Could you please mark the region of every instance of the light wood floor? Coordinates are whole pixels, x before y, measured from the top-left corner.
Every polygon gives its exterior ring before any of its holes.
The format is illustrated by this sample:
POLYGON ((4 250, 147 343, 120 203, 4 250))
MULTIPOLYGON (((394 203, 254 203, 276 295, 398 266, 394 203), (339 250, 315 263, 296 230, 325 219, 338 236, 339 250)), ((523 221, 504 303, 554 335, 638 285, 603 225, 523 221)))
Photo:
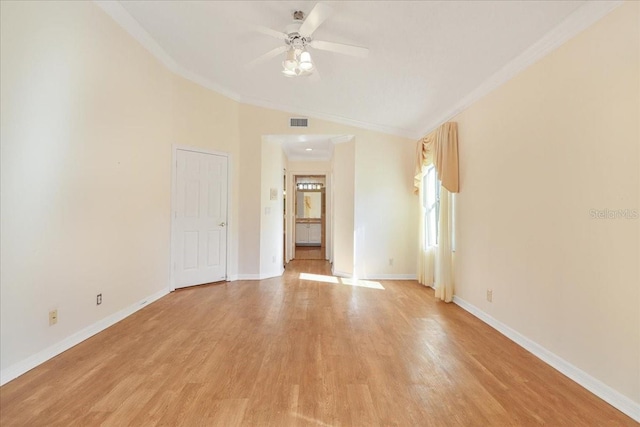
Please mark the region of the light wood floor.
POLYGON ((322 260, 325 258, 324 249, 323 247, 315 246, 296 246, 295 251, 295 260, 322 260))
MULTIPOLYGON (((183 425, 192 426, 502 426, 517 425, 584 426, 637 425, 631 420, 454 305, 436 302, 431 291, 412 281, 381 281, 382 289, 300 279, 300 272, 330 275, 325 261, 297 261, 290 263, 283 278, 202 286, 174 292, 112 327, 0 388, 0 425, 5 426, 183 425)), ((311 275, 310 279, 339 280, 311 275)))

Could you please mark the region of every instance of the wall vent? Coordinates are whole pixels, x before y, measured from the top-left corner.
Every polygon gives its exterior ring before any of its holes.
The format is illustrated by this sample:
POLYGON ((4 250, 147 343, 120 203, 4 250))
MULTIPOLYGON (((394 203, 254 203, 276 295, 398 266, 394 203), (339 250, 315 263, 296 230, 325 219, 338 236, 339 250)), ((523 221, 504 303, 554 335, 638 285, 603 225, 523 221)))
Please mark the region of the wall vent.
POLYGON ((290 118, 290 127, 308 127, 308 118, 290 118))

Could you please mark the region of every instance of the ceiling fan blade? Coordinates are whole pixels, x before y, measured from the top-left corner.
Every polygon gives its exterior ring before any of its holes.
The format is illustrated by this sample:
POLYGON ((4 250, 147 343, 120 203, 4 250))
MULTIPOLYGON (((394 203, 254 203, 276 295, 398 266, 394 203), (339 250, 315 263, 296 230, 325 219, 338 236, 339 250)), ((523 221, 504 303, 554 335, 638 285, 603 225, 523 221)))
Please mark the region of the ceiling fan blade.
POLYGON ((286 45, 274 49, 266 53, 255 59, 247 64, 247 68, 251 68, 261 63, 269 60, 287 51, 288 47, 286 45))
POLYGON ((333 9, 329 5, 325 3, 317 3, 301 25, 298 31, 303 37, 307 37, 311 36, 314 31, 333 13, 333 9))
POLYGON ((255 31, 259 32, 263 34, 271 36, 279 39, 284 40, 288 39, 288 35, 286 33, 279 31, 266 27, 255 25, 254 27, 255 31))
POLYGON ((270 28, 252 23, 242 22, 242 23, 247 29, 267 35, 281 40, 287 40, 289 36, 285 33, 280 31, 274 30, 270 28))
POLYGON ((316 49, 328 51, 363 58, 367 57, 370 49, 363 47, 350 45, 339 43, 330 42, 318 40, 313 40, 310 44, 310 46, 316 49))

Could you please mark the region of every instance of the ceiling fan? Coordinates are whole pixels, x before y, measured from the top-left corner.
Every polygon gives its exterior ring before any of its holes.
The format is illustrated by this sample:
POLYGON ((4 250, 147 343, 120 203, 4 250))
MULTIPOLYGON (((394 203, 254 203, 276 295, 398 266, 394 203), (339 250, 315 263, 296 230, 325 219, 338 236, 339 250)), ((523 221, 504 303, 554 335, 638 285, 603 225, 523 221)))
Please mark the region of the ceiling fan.
POLYGON ((369 51, 367 48, 339 43, 317 40, 312 37, 317 28, 333 13, 333 9, 325 3, 317 3, 305 19, 304 12, 298 10, 293 12, 293 22, 282 32, 258 25, 252 25, 253 29, 264 34, 283 40, 284 45, 267 52, 249 63, 250 67, 269 60, 286 52, 282 72, 286 77, 308 76, 314 73, 315 68, 309 52, 309 48, 328 51, 363 58, 367 56, 369 51))

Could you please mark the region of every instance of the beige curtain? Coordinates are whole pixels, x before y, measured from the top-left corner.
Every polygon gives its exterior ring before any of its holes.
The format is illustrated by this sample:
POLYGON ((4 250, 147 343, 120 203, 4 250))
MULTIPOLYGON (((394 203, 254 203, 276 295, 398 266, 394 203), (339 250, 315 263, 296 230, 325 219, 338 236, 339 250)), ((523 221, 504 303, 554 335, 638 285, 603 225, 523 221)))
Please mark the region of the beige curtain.
POLYGON ((433 163, 437 173, 438 179, 443 183, 441 185, 453 193, 459 192, 458 142, 456 122, 447 122, 442 125, 422 139, 418 141, 417 146, 416 165, 414 179, 415 193, 418 193, 421 181, 423 167, 427 166, 433 163))
POLYGON ((453 277, 453 254, 452 250, 453 228, 453 224, 452 207, 454 194, 450 192, 443 186, 440 187, 440 200, 438 230, 438 243, 436 251, 435 274, 435 297, 450 303, 453 299, 454 284, 453 277))
POLYGON ((457 123, 453 122, 447 122, 417 142, 416 168, 414 179, 414 185, 419 196, 420 216, 420 242, 418 266, 418 278, 420 283, 435 288, 435 296, 446 302, 452 302, 454 289, 452 244, 453 238, 453 203, 454 193, 459 192, 458 153, 457 123), (441 182, 438 228, 438 243, 436 247, 424 247, 424 209, 422 205, 422 177, 424 168, 433 163, 438 177, 441 182))
POLYGON ((434 287, 435 281, 435 266, 436 246, 425 246, 426 244, 423 237, 425 234, 425 225, 424 220, 425 214, 425 210, 422 202, 423 198, 423 189, 421 184, 419 187, 419 204, 420 210, 419 233, 419 240, 418 273, 418 282, 426 286, 434 287))

